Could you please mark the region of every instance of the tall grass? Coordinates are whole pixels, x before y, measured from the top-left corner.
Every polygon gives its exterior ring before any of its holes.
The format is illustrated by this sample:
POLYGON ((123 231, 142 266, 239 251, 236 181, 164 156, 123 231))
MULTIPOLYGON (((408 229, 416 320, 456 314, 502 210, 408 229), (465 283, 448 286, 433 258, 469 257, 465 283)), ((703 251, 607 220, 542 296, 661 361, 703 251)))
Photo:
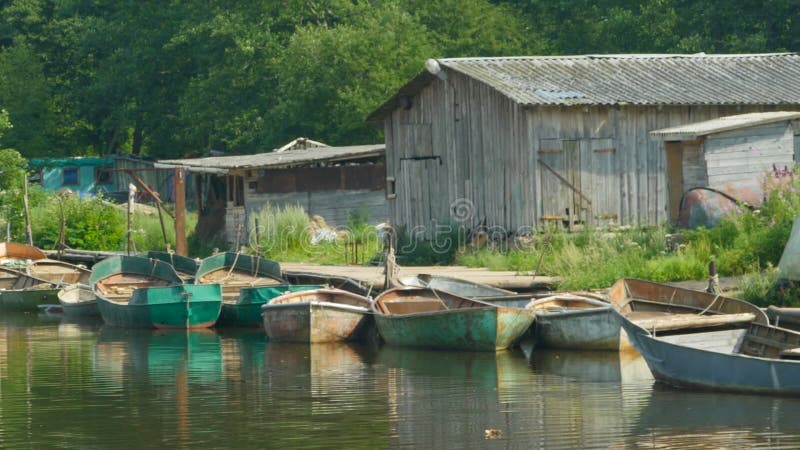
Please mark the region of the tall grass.
POLYGON ((328 227, 321 228, 319 223, 313 221, 300 205, 288 205, 283 208, 267 203, 258 211, 250 215, 250 251, 269 258, 287 262, 309 262, 327 264, 361 263, 380 252, 380 244, 375 229, 367 224, 365 216, 356 212, 349 214, 348 226, 334 230, 328 227), (361 258, 356 260, 353 256, 357 247, 361 258))

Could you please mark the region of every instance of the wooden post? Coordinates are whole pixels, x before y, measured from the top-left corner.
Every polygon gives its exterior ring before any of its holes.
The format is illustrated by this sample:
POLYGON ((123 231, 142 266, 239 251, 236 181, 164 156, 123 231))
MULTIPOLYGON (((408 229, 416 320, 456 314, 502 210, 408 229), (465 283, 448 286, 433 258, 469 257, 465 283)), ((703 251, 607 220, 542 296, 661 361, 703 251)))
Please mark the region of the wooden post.
POLYGON ((175 212, 175 223, 176 251, 179 255, 188 256, 188 245, 186 239, 186 214, 185 191, 185 170, 177 167, 174 171, 173 182, 174 186, 175 212))
POLYGON ((33 246, 32 228, 31 227, 30 213, 28 195, 28 187, 27 172, 23 176, 23 193, 24 211, 26 231, 26 240, 29 246, 33 246))
POLYGON ((127 255, 130 256, 133 244, 132 235, 132 218, 134 211, 135 197, 137 189, 135 185, 131 183, 128 187, 129 187, 129 192, 127 214, 127 255))
POLYGON ((166 250, 169 251, 170 244, 169 243, 166 231, 162 212, 162 208, 161 205, 157 205, 157 210, 160 224, 163 238, 166 250))

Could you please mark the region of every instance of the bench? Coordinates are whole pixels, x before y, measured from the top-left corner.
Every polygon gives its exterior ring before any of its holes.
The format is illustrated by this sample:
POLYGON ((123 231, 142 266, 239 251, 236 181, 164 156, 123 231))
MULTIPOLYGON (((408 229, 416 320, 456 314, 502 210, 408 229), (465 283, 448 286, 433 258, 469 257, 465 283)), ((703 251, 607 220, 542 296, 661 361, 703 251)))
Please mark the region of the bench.
POLYGON ((395 314, 399 315, 416 313, 433 312, 447 310, 447 308, 441 300, 435 299, 405 299, 403 300, 388 300, 381 303, 384 311, 388 314, 395 314))

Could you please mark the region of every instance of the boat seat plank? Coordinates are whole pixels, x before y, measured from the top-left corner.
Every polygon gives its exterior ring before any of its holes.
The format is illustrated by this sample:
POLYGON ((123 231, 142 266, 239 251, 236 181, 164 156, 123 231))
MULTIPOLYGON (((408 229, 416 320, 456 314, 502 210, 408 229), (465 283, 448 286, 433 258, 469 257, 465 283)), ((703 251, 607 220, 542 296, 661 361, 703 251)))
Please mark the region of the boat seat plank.
POLYGON ((406 299, 402 300, 385 301, 382 304, 387 314, 405 314, 440 311, 447 310, 446 305, 440 300, 428 299, 406 299))
POLYGON ((662 331, 686 329, 716 327, 721 326, 743 324, 748 324, 755 319, 755 315, 751 313, 741 313, 737 314, 700 315, 692 314, 672 314, 659 317, 639 318, 631 319, 638 325, 648 330, 662 331))

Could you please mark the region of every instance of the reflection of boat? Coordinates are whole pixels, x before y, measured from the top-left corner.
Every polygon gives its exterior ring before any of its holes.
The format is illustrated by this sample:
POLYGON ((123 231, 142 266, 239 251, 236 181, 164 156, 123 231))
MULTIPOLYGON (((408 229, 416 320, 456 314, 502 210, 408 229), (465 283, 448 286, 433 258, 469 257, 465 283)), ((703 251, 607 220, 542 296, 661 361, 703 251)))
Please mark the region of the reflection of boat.
POLYGON ((64 315, 68 317, 92 317, 90 316, 100 317, 100 312, 97 303, 97 299, 92 289, 88 286, 80 284, 74 284, 58 290, 58 300, 62 308, 64 315))
POLYGON ((204 285, 184 285, 175 270, 168 264, 157 260, 126 256, 116 256, 105 259, 93 267, 91 281, 102 317, 107 324, 116 326, 170 328, 199 328, 212 326, 218 319, 221 302, 220 286, 216 284, 204 285))
POLYGON ((643 358, 636 352, 567 350, 559 349, 537 349, 529 354, 530 365, 534 370, 553 374, 572 379, 589 382, 626 382, 646 380, 652 383, 652 377, 643 358))
POLYGON ((104 326, 100 331, 94 355, 95 371, 103 373, 109 378, 125 381, 144 382, 155 385, 174 386, 178 371, 185 370, 189 383, 216 383, 222 379, 223 365, 220 337, 212 330, 166 330, 132 329, 104 326))
POLYGON ((304 272, 290 272, 284 271, 283 276, 288 282, 294 285, 321 285, 343 290, 364 296, 368 296, 375 293, 373 289, 354 279, 340 276, 310 273, 304 272))
POLYGON ((31 262, 26 268, 26 273, 30 275, 43 280, 61 285, 79 283, 87 284, 91 274, 91 270, 62 261, 47 259, 42 259, 31 262))
POLYGON ((177 254, 173 252, 149 251, 146 256, 147 258, 156 259, 167 263, 173 266, 173 267, 180 277, 185 283, 192 283, 200 263, 195 259, 177 254))
MULTIPOLYGON (((767 317, 761 309, 747 302, 732 298, 636 279, 621 279, 616 282, 609 291, 609 300, 617 311, 631 321, 660 335, 692 329, 719 329, 735 327, 752 322, 768 324, 767 317)), ((624 339, 620 343, 621 348, 629 347, 628 343, 624 339)), ((614 330, 619 330, 619 325, 614 325, 614 330)))
POLYGON ((234 303, 230 302, 223 303, 219 320, 217 326, 244 326, 259 327, 263 326, 262 311, 262 306, 277 297, 290 292, 304 291, 321 287, 316 285, 311 286, 305 285, 274 285, 272 286, 250 287, 241 288, 239 294, 234 303))
POLYGON ((270 340, 290 342, 309 342, 313 343, 343 341, 356 339, 372 317, 370 309, 371 302, 368 298, 342 290, 329 288, 287 293, 270 301, 262 306, 264 328, 270 340))
POLYGON ((720 330, 683 330, 679 333, 660 335, 644 328, 617 314, 630 342, 643 356, 656 379, 669 384, 685 387, 728 391, 800 395, 800 333, 754 322, 720 330))
POLYGON ((539 342, 546 347, 583 350, 615 350, 619 348, 619 327, 612 315, 610 304, 596 299, 574 294, 559 294, 531 301, 526 307, 536 313, 535 335, 539 342))
POLYGON ((376 325, 381 336, 388 344, 423 347, 435 349, 492 351, 504 349, 515 343, 528 329, 535 319, 534 312, 518 308, 507 308, 461 297, 446 292, 420 288, 401 288, 385 291, 373 303, 376 325))
MULTIPOLYGON (((658 448, 683 448, 690 447, 698 441, 689 441, 702 435, 703 444, 718 448, 731 447, 730 435, 740 435, 743 429, 750 430, 752 434, 766 433, 773 437, 777 437, 782 433, 796 433, 798 400, 793 398, 784 398, 760 395, 746 395, 711 392, 680 391, 656 384, 652 390, 636 422, 636 429, 631 431, 641 436, 645 431, 654 436, 662 436, 663 445, 652 445, 658 448), (717 445, 713 445, 713 437, 724 438, 727 433, 728 440, 717 445), (687 445, 680 445, 676 438, 684 438, 687 445)), ((734 447, 746 448, 751 446, 743 445, 734 447)))
POLYGON ((253 299, 259 300, 260 296, 251 294, 241 298, 240 291, 244 288, 283 285, 287 283, 281 278, 280 264, 270 260, 254 256, 228 252, 208 257, 202 261, 196 273, 195 284, 202 285, 216 283, 222 285, 222 310, 221 315, 225 317, 224 324, 234 325, 251 326, 260 321, 260 314, 257 318, 250 314, 242 315, 246 312, 252 313, 257 310, 251 307, 243 306, 253 299), (245 322, 237 322, 240 317, 245 322))
POLYGON ((58 302, 57 298, 58 288, 53 284, 16 270, 0 267, 0 310, 29 311, 37 311, 39 305, 55 304, 58 302))

